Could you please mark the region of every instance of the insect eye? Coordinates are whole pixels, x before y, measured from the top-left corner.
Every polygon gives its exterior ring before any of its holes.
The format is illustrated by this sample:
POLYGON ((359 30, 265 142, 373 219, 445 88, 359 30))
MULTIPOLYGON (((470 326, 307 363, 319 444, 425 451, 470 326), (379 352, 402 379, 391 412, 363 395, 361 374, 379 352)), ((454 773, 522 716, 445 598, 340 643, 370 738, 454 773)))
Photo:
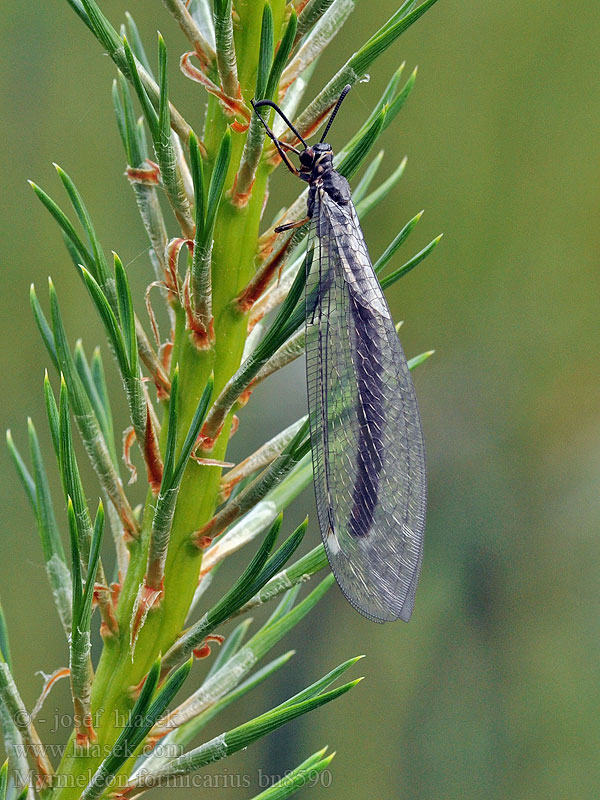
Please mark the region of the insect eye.
POLYGON ((311 166, 313 161, 313 154, 310 150, 306 149, 300 152, 299 159, 303 166, 311 166))

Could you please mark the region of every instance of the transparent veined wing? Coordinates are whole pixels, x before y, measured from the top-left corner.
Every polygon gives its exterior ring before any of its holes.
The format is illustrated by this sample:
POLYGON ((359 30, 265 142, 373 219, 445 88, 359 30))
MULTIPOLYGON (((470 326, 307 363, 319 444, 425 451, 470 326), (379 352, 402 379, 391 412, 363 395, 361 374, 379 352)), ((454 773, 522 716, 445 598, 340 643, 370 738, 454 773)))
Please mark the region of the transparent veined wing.
POLYGON ((422 558, 426 500, 426 474, 423 436, 415 391, 405 357, 384 296, 372 266, 353 204, 339 205, 323 189, 316 188, 307 261, 310 266, 306 291, 306 343, 307 377, 315 491, 320 526, 329 561, 340 588, 350 603, 363 615, 377 622, 411 618, 422 558))

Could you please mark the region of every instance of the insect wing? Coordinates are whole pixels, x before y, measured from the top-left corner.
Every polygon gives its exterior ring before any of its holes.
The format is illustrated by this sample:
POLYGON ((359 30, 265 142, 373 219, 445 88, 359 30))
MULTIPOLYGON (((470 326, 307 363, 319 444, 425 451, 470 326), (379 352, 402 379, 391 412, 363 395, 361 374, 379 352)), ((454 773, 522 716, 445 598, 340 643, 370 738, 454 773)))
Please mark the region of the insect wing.
POLYGON ((426 478, 424 444, 416 396, 410 373, 384 296, 372 266, 353 205, 338 205, 323 189, 316 190, 307 264, 312 264, 307 278, 306 359, 315 492, 320 526, 327 554, 338 584, 349 602, 363 615, 377 622, 410 618, 421 565, 426 501, 426 478))

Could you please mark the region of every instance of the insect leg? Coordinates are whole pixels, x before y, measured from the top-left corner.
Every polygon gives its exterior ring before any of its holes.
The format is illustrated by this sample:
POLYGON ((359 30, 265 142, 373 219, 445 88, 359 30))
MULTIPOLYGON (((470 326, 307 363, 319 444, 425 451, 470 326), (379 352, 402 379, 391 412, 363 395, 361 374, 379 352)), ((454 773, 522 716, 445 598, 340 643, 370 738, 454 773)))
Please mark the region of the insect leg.
POLYGON ((311 217, 307 216, 300 220, 293 222, 286 223, 280 226, 277 226, 274 230, 275 233, 279 233, 290 230, 302 227, 303 226, 310 221, 311 217))

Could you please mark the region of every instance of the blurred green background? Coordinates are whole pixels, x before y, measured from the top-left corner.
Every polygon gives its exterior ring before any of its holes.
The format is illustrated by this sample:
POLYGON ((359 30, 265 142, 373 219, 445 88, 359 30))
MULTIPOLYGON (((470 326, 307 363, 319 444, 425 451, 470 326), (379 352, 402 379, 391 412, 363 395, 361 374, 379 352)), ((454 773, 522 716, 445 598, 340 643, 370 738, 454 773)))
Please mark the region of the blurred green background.
MULTIPOLYGON (((406 152, 409 166, 397 189, 363 226, 371 252, 376 256, 405 221, 424 207, 427 212, 405 251, 407 257, 442 230, 446 236, 434 255, 393 289, 390 298, 396 317, 404 319, 403 342, 409 356, 433 346, 438 352, 416 376, 429 454, 430 504, 424 568, 412 624, 377 626, 362 620, 335 591, 284 647, 296 646, 297 657, 267 690, 253 694, 223 720, 242 720, 292 693, 349 655, 367 653, 359 668, 368 678, 350 695, 226 763, 228 773, 250 775, 252 789, 181 790, 181 797, 246 798, 255 792, 259 768, 268 776, 290 768, 326 742, 336 749, 331 786, 306 790, 306 797, 447 800, 458 798, 597 798, 600 793, 600 667, 599 538, 600 408, 598 386, 600 207, 600 7, 597 1, 502 3, 442 0, 375 65, 369 84, 360 84, 348 99, 330 138, 335 149, 364 118, 399 62, 420 66, 416 89, 395 124, 386 132, 384 170, 391 171, 406 152)), ((116 249, 128 265, 140 298, 150 273, 144 236, 127 182, 109 97, 113 65, 63 1, 27 4, 11 0, 2 5, 2 292, 2 423, 26 451, 25 416, 32 414, 52 463, 41 392, 46 357, 33 324, 27 294, 32 279, 44 300, 46 275, 54 277, 72 337, 83 333, 88 353, 102 336, 55 227, 24 181, 30 177, 60 197, 51 161, 57 160, 74 178, 89 205, 106 250, 116 249)), ((51 603, 33 520, 6 454, 2 449, 0 588, 11 632, 16 677, 30 708, 42 684, 35 670, 50 672, 66 662, 64 640, 51 603)), ((198 124, 205 102, 201 92, 177 73, 175 56, 184 49, 184 39, 161 4, 104 0, 102 6, 115 25, 129 7, 152 50, 156 28, 165 34, 173 67, 172 93, 191 123, 198 124)), ((231 452, 241 455, 304 410, 302 365, 297 365, 262 398, 277 397, 268 420, 260 412, 260 399, 246 409, 231 452)), ((362 2, 323 60, 313 90, 397 8, 395 1, 362 2)), ((69 711, 68 688, 61 685, 47 705, 69 711)), ((278 175, 273 192, 291 198, 298 186, 278 175)), ((313 508, 310 490, 296 507, 297 516, 313 508)), ((44 736, 62 742, 67 732, 51 733, 51 719, 44 736)), ((312 523, 311 545, 319 534, 312 523)))

